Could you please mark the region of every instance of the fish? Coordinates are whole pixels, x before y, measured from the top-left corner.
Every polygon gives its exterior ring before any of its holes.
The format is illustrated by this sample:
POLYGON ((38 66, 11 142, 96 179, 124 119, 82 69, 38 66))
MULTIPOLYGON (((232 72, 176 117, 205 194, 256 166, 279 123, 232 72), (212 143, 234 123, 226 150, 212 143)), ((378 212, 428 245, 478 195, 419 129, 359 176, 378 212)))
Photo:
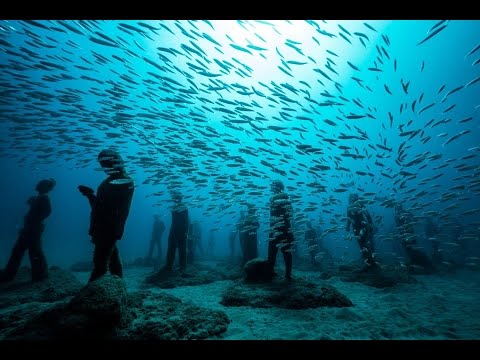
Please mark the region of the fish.
POLYGON ((351 68, 355 70, 360 71, 360 69, 348 61, 347 62, 347 63, 351 68))
POLYGON ((463 123, 473 120, 473 117, 469 117, 464 119, 463 119, 458 122, 459 123, 463 123))
POLYGON ((361 38, 365 38, 366 40, 370 41, 368 37, 368 36, 363 33, 359 32, 355 32, 354 35, 356 35, 361 38))
POLYGON ((339 55, 338 55, 334 52, 330 50, 326 50, 326 52, 336 57, 339 57, 339 55))
POLYGON ((346 116, 347 119, 358 119, 366 117, 366 115, 359 115, 354 114, 346 116))
POLYGON ((117 48, 119 47, 117 43, 111 43, 111 42, 96 38, 90 35, 89 40, 93 42, 101 45, 113 47, 117 48))
MULTIPOLYGON (((161 189, 179 186, 207 223, 214 213, 220 225, 225 215, 231 227, 237 221, 236 204, 245 204, 248 198, 261 205, 269 189, 267 182, 277 176, 281 177, 298 213, 309 212, 331 226, 324 232, 333 236, 344 227, 335 209, 347 206, 348 196, 342 192, 359 191, 365 194, 366 205, 394 208, 394 204, 386 199, 395 197, 408 203, 418 216, 440 204, 435 217, 446 222, 457 212, 470 211, 476 195, 480 195, 479 166, 480 150, 474 147, 478 110, 472 102, 448 101, 458 91, 458 98, 471 99, 480 81, 475 63, 479 53, 471 42, 459 50, 465 59, 446 52, 446 59, 467 72, 460 78, 452 77, 444 86, 434 72, 440 69, 432 62, 425 72, 426 58, 421 54, 407 67, 399 66, 405 56, 387 36, 361 22, 354 27, 349 23, 339 22, 345 30, 326 22, 340 33, 325 32, 323 21, 305 21, 305 38, 284 38, 295 23, 282 22, 286 32, 272 20, 269 25, 249 20, 234 23, 238 33, 225 31, 230 36, 222 38, 214 22, 180 20, 154 21, 36 21, 47 29, 26 22, 8 20, 0 23, 0 45, 3 57, 0 63, 0 108, 6 136, 0 139, 0 152, 23 166, 55 166, 55 152, 67 170, 91 166, 100 142, 124 149, 136 180, 148 195, 160 209, 165 205, 161 189), (364 62, 349 55, 350 46, 358 50, 375 52, 364 62), (346 64, 355 71, 350 81, 339 81, 346 64), (278 38, 277 46, 265 37, 259 28, 278 38), (257 65, 270 67, 273 73, 262 72, 257 65), (233 48, 227 44, 238 45, 251 53, 233 48), (403 86, 399 93, 397 74, 403 86), (333 48, 338 41, 346 47, 333 48), (204 189, 206 196, 197 196, 204 189), (346 44, 340 34, 351 42, 346 44)), ((418 42, 447 24, 447 19, 426 24, 433 27, 412 44, 415 48, 418 42)), ((304 223, 294 230, 302 237, 304 223)), ((384 230, 380 227, 378 238, 383 242, 384 230)), ((452 26, 448 35, 456 35, 457 28, 452 26)))
POLYGON ((470 130, 464 130, 453 136, 445 142, 442 146, 444 146, 448 144, 462 136, 471 132, 470 130))
POLYGON ((377 147, 383 150, 385 150, 391 152, 394 150, 391 148, 389 148, 381 144, 376 144, 377 147))
POLYGON ((479 50, 480 50, 480 44, 479 44, 473 48, 465 57, 469 56, 475 53, 479 50))
POLYGON ((362 24, 371 30, 375 32, 378 32, 375 28, 367 23, 364 23, 362 24))
POLYGON ((33 26, 48 30, 50 28, 45 25, 42 25, 44 24, 37 22, 39 21, 29 20, 21 20, 24 22, 30 25, 34 25, 33 26))
POLYGON ((401 84, 404 91, 407 96, 408 94, 408 88, 410 84, 410 81, 405 84, 403 83, 403 79, 401 79, 401 84))
POLYGON ((419 98, 418 103, 419 104, 420 104, 423 98, 424 94, 425 93, 422 93, 419 98))
POLYGON ((304 65, 308 63, 305 62, 291 61, 287 61, 288 64, 300 65, 304 65))
POLYGON ((57 20, 58 23, 66 28, 71 31, 79 35, 86 35, 76 27, 72 25, 70 25, 67 21, 57 20))
POLYGON ((432 103, 428 105, 423 108, 419 111, 419 115, 423 112, 434 106, 436 103, 432 103))
POLYGON ((237 50, 248 53, 248 54, 253 55, 249 50, 243 47, 239 46, 235 44, 229 44, 231 47, 237 50))
POLYGON ((202 37, 203 37, 214 44, 218 46, 221 46, 221 44, 217 42, 214 38, 209 35, 205 33, 202 33, 202 37))
POLYGON ((456 105, 457 104, 452 104, 452 105, 445 109, 442 113, 445 113, 453 109, 456 105))
POLYGON ((464 88, 464 86, 462 85, 460 86, 459 86, 453 89, 447 93, 444 97, 442 101, 443 103, 447 98, 448 96, 464 88))
POLYGON ((418 44, 417 42, 417 46, 422 44, 424 43, 439 33, 447 27, 447 25, 443 25, 441 26, 432 32, 426 37, 421 41, 418 44))
POLYGON ((352 44, 350 40, 342 33, 339 33, 340 38, 341 37, 346 41, 351 44, 352 44))
POLYGON ((343 25, 338 24, 337 25, 342 31, 351 36, 351 33, 342 26, 343 25))
POLYGON ((470 86, 480 81, 480 76, 476 78, 467 83, 465 86, 466 87, 470 86))
POLYGON ((430 29, 429 29, 427 33, 429 33, 433 30, 447 21, 449 20, 442 20, 438 22, 430 29))
POLYGON ((151 25, 144 22, 137 22, 137 24, 150 30, 156 34, 158 33, 156 31, 162 30, 159 28, 157 28, 151 25))
POLYGON ((324 122, 332 126, 336 126, 338 125, 334 122, 328 119, 325 119, 324 122))
POLYGON ((266 50, 268 49, 257 46, 249 44, 248 46, 247 44, 247 47, 253 49, 253 50, 262 51, 266 50))

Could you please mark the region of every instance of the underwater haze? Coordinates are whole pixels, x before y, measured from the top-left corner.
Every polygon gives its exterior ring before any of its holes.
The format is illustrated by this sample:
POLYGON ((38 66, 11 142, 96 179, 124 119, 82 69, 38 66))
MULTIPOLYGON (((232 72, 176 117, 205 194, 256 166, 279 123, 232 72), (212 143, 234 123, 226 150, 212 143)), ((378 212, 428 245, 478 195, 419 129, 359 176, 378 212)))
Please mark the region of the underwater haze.
MULTIPOLYGON (((0 20, 0 190, 0 267, 6 265, 37 183, 44 178, 56 179, 56 187, 49 193, 52 209, 41 238, 48 265, 68 269, 75 263, 92 261, 93 247, 89 236, 90 206, 76 188, 82 184, 95 189, 106 176, 96 158, 102 149, 113 148, 123 157, 127 174, 134 179, 135 189, 125 231, 118 245, 128 291, 139 290, 153 267, 141 262, 148 254, 154 215, 158 213, 166 225, 160 262, 164 264, 171 218, 172 190, 181 192, 191 220, 200 222, 204 250, 213 235, 215 241, 209 254, 199 258, 204 268, 220 270, 231 254, 228 239, 249 203, 259 210, 258 257, 266 258, 269 240, 271 183, 281 179, 292 204, 292 231, 296 242, 292 277, 312 281, 324 281, 351 300, 352 306, 293 309, 288 306, 227 306, 224 294, 235 280, 225 278, 191 286, 156 287, 152 294, 168 294, 210 311, 225 312, 230 321, 223 331, 191 338, 254 339, 467 339, 480 337, 480 320, 470 314, 479 312, 480 264, 480 21, 470 20, 80 20, 0 20), (411 224, 419 236, 418 249, 431 255, 433 241, 423 232, 425 219, 433 219, 440 229, 435 237, 442 255, 441 269, 433 274, 408 274, 410 280, 387 287, 372 286, 368 281, 345 281, 342 266, 363 265, 362 253, 352 233, 345 229, 350 194, 359 194, 374 221, 375 258, 393 271, 403 271, 408 265, 407 256, 399 243, 394 211, 397 203, 414 215, 411 224), (329 253, 330 267, 310 266, 311 247, 304 239, 308 220, 317 231, 323 249, 313 255, 321 260, 329 253), (414 296, 416 304, 406 302, 414 296)), ((74 272, 81 285, 87 283, 88 272, 74 272)), ((240 244, 236 244, 235 255, 241 257, 240 244)), ((279 254, 277 264, 281 268, 284 260, 279 254)), ((30 266, 26 255, 22 265, 30 266)))

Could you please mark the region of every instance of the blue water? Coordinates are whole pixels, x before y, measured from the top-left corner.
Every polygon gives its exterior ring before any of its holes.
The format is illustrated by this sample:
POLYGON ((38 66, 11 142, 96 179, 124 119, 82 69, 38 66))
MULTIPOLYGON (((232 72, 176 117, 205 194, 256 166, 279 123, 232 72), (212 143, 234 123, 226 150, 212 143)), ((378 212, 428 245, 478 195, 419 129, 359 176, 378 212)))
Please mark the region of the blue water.
MULTIPOLYGON (((459 90, 441 102, 446 93, 479 77, 480 64, 472 65, 480 56, 480 50, 467 56, 480 42, 480 21, 449 21, 445 29, 418 46, 437 21, 302 21, 261 23, 254 21, 210 21, 214 29, 204 21, 143 21, 159 30, 152 31, 134 21, 65 22, 83 34, 79 35, 56 21, 37 21, 49 30, 24 21, 0 21, 1 56, 0 149, 1 170, 0 264, 6 263, 36 183, 44 177, 54 177, 58 183, 51 195, 53 209, 43 237, 48 263, 64 266, 91 258, 92 250, 88 235, 89 205, 76 189, 79 183, 96 188, 104 176, 95 158, 101 149, 115 145, 126 161, 127 171, 135 180, 135 194, 120 249, 124 261, 146 256, 154 213, 160 213, 169 229, 170 187, 181 187, 192 219, 201 220, 205 245, 211 228, 216 228, 216 255, 228 254, 227 238, 246 202, 256 203, 260 214, 259 254, 267 254, 269 183, 282 178, 293 201, 295 216, 310 218, 324 231, 329 230, 323 241, 339 263, 361 258, 356 242, 345 240, 344 220, 349 192, 375 193, 367 207, 377 219, 379 256, 395 250, 394 244, 381 239, 394 231, 393 210, 380 204, 387 198, 402 202, 418 216, 432 210, 448 215, 443 222, 459 218, 468 233, 477 236, 470 249, 472 256, 478 255, 479 211, 464 216, 463 212, 479 208, 479 187, 460 189, 450 201, 438 201, 451 188, 479 178, 479 152, 471 149, 479 145, 479 82, 459 90), (404 164, 425 153, 443 156, 438 160, 425 160, 407 168, 404 164), (116 47, 94 43, 90 38, 103 39, 97 32, 117 41, 116 47), (343 156, 339 146, 349 146, 349 153, 365 155, 362 160, 343 156), (400 190, 401 170, 416 174, 400 190), (296 145, 310 145, 321 150, 317 153, 300 153, 296 145), (399 146, 406 140, 403 166, 396 163, 399 146), (360 129, 369 139, 340 139, 341 134, 359 136, 360 129), (36 90, 53 96, 45 101, 34 98, 36 90), (346 119, 349 114, 364 115, 368 113, 375 118, 346 119), (442 145, 460 131, 470 131, 449 144, 442 145), (411 140, 400 132, 423 130, 411 140), (307 171, 316 164, 327 166, 326 170, 307 171), (455 166, 463 163, 473 168, 460 172, 455 166), (317 181, 326 191, 306 186, 317 181), (401 81, 409 82, 408 95, 402 90, 401 81), (440 178, 422 183, 423 179, 440 174, 440 178), (334 81, 330 81, 313 69, 320 69, 334 81), (142 32, 122 27, 121 23, 136 27, 142 32), (412 196, 423 190, 427 193, 415 200, 412 196), (392 153, 378 148, 377 143, 392 149, 392 153), (435 106, 419 114, 420 110, 433 102, 435 106), (380 58, 376 46, 388 52, 380 58), (432 128, 435 121, 453 119, 432 128), (352 45, 339 36, 340 31, 349 38, 352 45), (338 75, 324 67, 328 61, 338 75), (272 130, 267 126, 282 126, 285 130, 272 130), (320 106, 332 99, 337 105, 320 106), (249 188, 263 195, 248 195, 249 188), (231 122, 244 119, 254 124, 231 122), (242 166, 232 168, 236 158, 242 166), (362 88, 352 77, 362 79, 362 88), (432 136, 425 145, 419 140, 432 136), (75 96, 67 103, 64 95, 75 96), (374 175, 358 175, 356 170, 374 175), (352 36, 340 30, 341 24, 352 36), (182 158, 192 162, 185 167, 182 158), (219 98, 238 104, 222 103, 219 98), (400 115, 400 104, 407 105, 400 115), (368 22, 377 32, 364 26, 368 22), (474 120, 459 123, 470 116, 474 120), (243 52, 230 43, 248 50, 243 52), (381 36, 388 36, 389 46, 381 36), (390 127, 389 113, 394 117, 390 127), (335 35, 322 35, 318 30, 335 35), (220 107, 234 113, 221 112, 220 107), (325 119, 337 123, 333 127, 325 119), (314 206, 313 212, 303 209, 314 206), (353 33, 363 33, 368 39, 353 33), (334 192, 345 187, 348 191, 334 192)), ((301 244, 303 225, 298 225, 297 239, 301 244)))

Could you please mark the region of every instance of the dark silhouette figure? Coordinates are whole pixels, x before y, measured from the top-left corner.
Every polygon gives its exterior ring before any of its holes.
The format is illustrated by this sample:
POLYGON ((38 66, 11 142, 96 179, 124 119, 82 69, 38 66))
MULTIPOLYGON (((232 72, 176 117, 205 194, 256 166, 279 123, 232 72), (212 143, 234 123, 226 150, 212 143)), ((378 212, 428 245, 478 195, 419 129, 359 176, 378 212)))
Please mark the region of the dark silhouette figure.
POLYGON ((47 194, 53 189, 56 184, 55 179, 46 179, 41 181, 36 185, 37 196, 30 197, 27 202, 30 207, 28 212, 24 218, 24 225, 12 250, 10 258, 4 271, 0 273, 0 281, 12 281, 16 276, 25 252, 28 250, 31 265, 32 275, 32 281, 36 282, 48 278, 48 268, 45 256, 42 249, 41 237, 45 227, 44 221, 51 213, 51 207, 50 200, 47 194))
POLYGON ((312 226, 311 220, 306 223, 307 227, 307 228, 305 232, 305 242, 308 248, 309 253, 311 258, 311 264, 315 266, 317 264, 315 257, 317 252, 318 254, 319 247, 317 239, 317 235, 316 231, 312 226))
POLYGON ((395 220, 400 236, 400 242, 406 253, 411 266, 418 266, 429 272, 433 270, 433 265, 429 257, 423 252, 416 248, 417 244, 417 237, 414 228, 414 219, 412 213, 404 209, 400 203, 397 203, 395 209, 395 220))
POLYGON ((292 207, 288 195, 284 191, 284 186, 282 182, 277 180, 272 183, 272 189, 273 195, 270 200, 270 227, 268 253, 268 261, 273 272, 276 261, 276 256, 279 249, 280 248, 282 252, 285 264, 285 278, 290 281, 293 263, 291 251, 294 239, 291 226, 292 207))
POLYGON ((189 227, 189 220, 188 209, 182 202, 182 195, 178 192, 173 192, 172 197, 174 204, 172 211, 172 221, 169 234, 166 264, 165 269, 171 272, 174 263, 176 251, 178 247, 179 261, 179 266, 181 271, 186 271, 187 249, 187 239, 189 227))
POLYGON ((92 238, 92 242, 95 246, 93 258, 94 267, 89 280, 91 282, 106 274, 108 268, 111 274, 123 277, 123 272, 122 265, 117 245, 117 241, 122 238, 125 224, 129 214, 131 202, 134 192, 134 184, 133 179, 126 174, 124 167, 123 161, 119 153, 113 150, 107 149, 100 152, 98 156, 98 161, 108 176, 99 186, 96 196, 93 189, 83 185, 78 186, 80 192, 88 199, 91 206, 91 210, 89 234, 92 238))
POLYGON ((243 256, 242 265, 245 265, 249 261, 253 259, 258 257, 258 253, 257 234, 259 226, 258 216, 256 214, 256 209, 253 204, 248 204, 248 211, 247 215, 244 220, 241 233, 243 238, 242 250, 243 256))
POLYGON ((199 221, 193 221, 189 227, 187 243, 187 264, 193 264, 195 257, 195 252, 198 248, 201 256, 205 256, 204 255, 203 247, 201 243, 201 227, 199 221))
POLYGON ((374 242, 373 244, 374 227, 372 217, 364 205, 360 200, 358 194, 351 194, 349 198, 349 204, 347 210, 347 221, 346 230, 349 231, 352 226, 353 232, 356 238, 363 256, 365 265, 366 265, 365 270, 376 268, 379 267, 374 260, 374 242))
POLYGON ((158 259, 160 259, 162 255, 161 239, 165 230, 165 225, 158 214, 154 214, 154 222, 152 232, 149 249, 148 258, 152 259, 155 246, 157 247, 157 248, 158 259))

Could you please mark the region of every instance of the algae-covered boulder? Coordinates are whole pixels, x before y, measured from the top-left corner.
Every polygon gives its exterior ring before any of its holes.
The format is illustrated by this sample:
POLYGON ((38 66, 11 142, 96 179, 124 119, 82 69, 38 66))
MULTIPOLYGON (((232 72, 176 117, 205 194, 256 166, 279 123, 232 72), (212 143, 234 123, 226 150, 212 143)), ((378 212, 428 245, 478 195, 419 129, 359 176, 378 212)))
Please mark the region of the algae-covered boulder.
POLYGON ((22 267, 13 281, 5 283, 0 283, 0 309, 14 305, 33 302, 54 302, 76 294, 80 289, 82 285, 78 280, 71 272, 63 270, 54 266, 49 268, 49 275, 47 279, 39 282, 32 282, 30 269, 22 267))
POLYGON ((144 301, 144 306, 136 310, 136 318, 128 328, 122 330, 119 335, 120 338, 136 340, 160 340, 201 339, 214 338, 219 336, 226 331, 230 320, 223 311, 207 309, 186 303, 179 299, 170 295, 169 294, 150 294, 144 301))
POLYGON ((226 289, 222 296, 221 304, 225 306, 246 306, 262 308, 277 307, 291 309, 301 309, 314 308, 326 306, 331 307, 347 307, 353 305, 351 301, 344 295, 331 286, 326 284, 317 284, 304 279, 299 278, 288 281, 275 279, 269 283, 251 283, 244 281, 239 281, 230 287, 226 289))
POLYGON ((54 303, 32 302, 9 307, 0 311, 0 339, 43 340, 47 339, 66 340, 74 339, 101 340, 119 339, 128 340, 197 339, 217 338, 226 331, 230 321, 226 314, 222 311, 208 309, 190 304, 170 295, 145 290, 128 294, 123 279, 110 275, 105 275, 95 281, 87 284, 76 295, 54 303))
POLYGON ((378 288, 392 287, 400 283, 415 283, 418 281, 410 275, 407 269, 391 266, 384 266, 370 270, 354 265, 344 265, 339 267, 339 276, 342 281, 349 282, 360 282, 366 285, 378 288))
POLYGON ((127 290, 124 281, 120 277, 112 275, 104 275, 98 279, 87 284, 70 302, 67 309, 76 316, 84 317, 99 325, 110 327, 119 325, 128 302, 127 290))
POLYGON ((274 272, 272 267, 267 260, 259 258, 255 258, 247 262, 244 267, 244 271, 246 275, 246 280, 250 282, 271 282, 274 275, 274 272))

